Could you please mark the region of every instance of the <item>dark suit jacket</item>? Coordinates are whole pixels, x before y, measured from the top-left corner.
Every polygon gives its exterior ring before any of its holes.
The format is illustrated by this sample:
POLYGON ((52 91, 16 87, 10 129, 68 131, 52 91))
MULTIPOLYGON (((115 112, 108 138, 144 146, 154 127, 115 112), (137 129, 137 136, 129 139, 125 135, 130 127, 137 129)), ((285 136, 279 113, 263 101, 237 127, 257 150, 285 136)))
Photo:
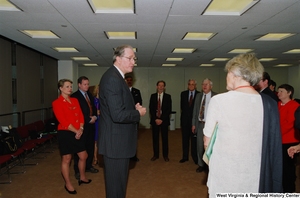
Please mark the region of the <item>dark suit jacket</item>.
MULTIPOLYGON (((166 125, 169 126, 170 124, 170 115, 172 111, 172 104, 171 95, 164 93, 161 107, 162 113, 160 118, 163 122, 162 125, 166 125)), ((158 119, 156 115, 157 105, 158 99, 157 101, 158 95, 159 94, 155 93, 151 95, 150 100, 149 108, 150 114, 150 124, 152 125, 156 125, 155 120, 158 119)))
POLYGON ((135 155, 136 151, 137 141, 137 124, 140 120, 140 116, 139 112, 135 108, 134 101, 127 84, 124 79, 116 68, 112 66, 104 73, 101 79, 99 87, 100 87, 100 110, 101 112, 99 122, 99 153, 111 158, 129 158, 135 155))
POLYGON ((282 147, 280 127, 279 120, 279 114, 276 102, 269 97, 264 94, 260 94, 262 98, 264 111, 263 124, 263 133, 262 148, 261 165, 259 187, 259 193, 267 193, 269 192, 278 193, 282 192, 282 147))
POLYGON ((279 100, 276 94, 268 87, 267 87, 261 92, 269 96, 277 102, 279 101, 279 100))
POLYGON ((181 115, 180 120, 181 122, 181 126, 191 125, 192 123, 193 109, 195 101, 196 95, 201 92, 195 90, 194 98, 193 99, 192 104, 193 105, 189 106, 189 90, 187 90, 182 92, 181 93, 181 101, 180 99, 181 115))
MULTIPOLYGON (((76 98, 79 102, 84 118, 84 124, 86 127, 89 123, 91 119, 90 116, 90 109, 87 102, 85 98, 79 90, 78 90, 72 94, 71 97, 76 98)), ((91 103, 93 112, 92 113, 93 116, 97 116, 97 110, 94 104, 94 98, 90 92, 87 92, 89 98, 91 103)))
POLYGON ((141 95, 140 90, 133 87, 131 89, 131 93, 133 97, 135 104, 140 103, 138 104, 142 105, 142 99, 141 95))

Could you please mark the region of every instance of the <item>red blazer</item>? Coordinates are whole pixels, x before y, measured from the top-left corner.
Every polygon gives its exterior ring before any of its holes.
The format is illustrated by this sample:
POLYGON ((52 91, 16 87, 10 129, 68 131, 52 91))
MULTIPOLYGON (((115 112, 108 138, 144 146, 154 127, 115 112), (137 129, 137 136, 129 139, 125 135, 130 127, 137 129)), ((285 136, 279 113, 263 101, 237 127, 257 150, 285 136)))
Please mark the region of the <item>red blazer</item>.
POLYGON ((280 117, 280 126, 282 137, 282 143, 285 144, 292 143, 296 143, 300 141, 299 133, 298 132, 295 128, 294 125, 295 121, 295 117, 294 115, 296 110, 299 106, 299 105, 296 101, 292 100, 282 106, 281 103, 281 101, 278 102, 278 106, 280 117))
POLYGON ((53 111, 59 123, 58 128, 58 130, 68 130, 68 126, 71 124, 77 129, 81 128, 79 127, 81 126, 79 125, 84 123, 84 119, 78 100, 75 98, 70 98, 71 103, 67 102, 60 94, 59 98, 54 101, 53 101, 52 105, 53 107, 53 111))

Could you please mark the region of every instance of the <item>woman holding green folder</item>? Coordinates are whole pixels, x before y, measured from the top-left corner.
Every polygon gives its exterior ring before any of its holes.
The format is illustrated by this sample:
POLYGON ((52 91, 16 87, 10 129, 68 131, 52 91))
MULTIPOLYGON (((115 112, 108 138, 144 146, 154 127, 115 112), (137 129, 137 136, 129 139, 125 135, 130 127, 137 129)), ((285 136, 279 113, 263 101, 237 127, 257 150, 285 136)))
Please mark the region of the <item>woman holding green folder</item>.
POLYGON ((276 103, 273 99, 266 95, 258 93, 253 87, 261 80, 264 69, 253 53, 248 54, 242 54, 235 57, 226 64, 225 69, 227 72, 227 88, 228 92, 216 95, 211 100, 208 109, 208 113, 204 130, 204 146, 207 147, 213 132, 216 133, 215 128, 216 124, 218 126, 214 141, 209 159, 209 172, 207 184, 210 197, 215 197, 217 193, 229 193, 282 192, 282 170, 281 137, 279 123, 279 116, 276 103))

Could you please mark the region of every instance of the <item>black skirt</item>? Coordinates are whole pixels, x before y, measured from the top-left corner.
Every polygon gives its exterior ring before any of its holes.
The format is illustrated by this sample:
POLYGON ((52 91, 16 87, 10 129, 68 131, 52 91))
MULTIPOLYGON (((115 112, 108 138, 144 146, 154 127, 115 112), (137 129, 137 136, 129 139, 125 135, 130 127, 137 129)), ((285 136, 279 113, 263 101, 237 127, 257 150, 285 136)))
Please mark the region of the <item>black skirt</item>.
POLYGON ((61 155, 72 154, 78 153, 83 151, 86 150, 85 147, 84 135, 83 137, 82 135, 80 139, 76 139, 75 136, 76 134, 73 132, 66 130, 59 130, 58 133, 58 142, 60 153, 61 155))

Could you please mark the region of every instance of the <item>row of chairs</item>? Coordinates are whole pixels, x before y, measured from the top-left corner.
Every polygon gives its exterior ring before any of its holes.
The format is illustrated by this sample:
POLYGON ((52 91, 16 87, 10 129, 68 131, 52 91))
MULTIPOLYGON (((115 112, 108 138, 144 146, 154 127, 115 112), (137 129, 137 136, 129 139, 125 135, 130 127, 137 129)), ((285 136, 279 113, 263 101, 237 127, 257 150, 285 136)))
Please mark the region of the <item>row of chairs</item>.
POLYGON ((7 174, 8 180, 6 181, 1 181, 0 184, 8 184, 12 182, 11 178, 11 174, 25 173, 25 165, 37 165, 38 163, 25 164, 25 160, 30 159, 35 159, 37 154, 42 153, 46 153, 47 145, 51 145, 55 139, 56 135, 56 131, 47 131, 46 123, 50 121, 50 118, 48 121, 44 121, 40 120, 33 123, 22 126, 16 128, 18 134, 22 142, 22 146, 13 153, 0 156, 0 176, 6 174, 7 174), (21 171, 11 172, 12 167, 13 168, 17 166, 21 166, 21 171), (32 133, 38 134, 36 139, 32 139, 32 133))

